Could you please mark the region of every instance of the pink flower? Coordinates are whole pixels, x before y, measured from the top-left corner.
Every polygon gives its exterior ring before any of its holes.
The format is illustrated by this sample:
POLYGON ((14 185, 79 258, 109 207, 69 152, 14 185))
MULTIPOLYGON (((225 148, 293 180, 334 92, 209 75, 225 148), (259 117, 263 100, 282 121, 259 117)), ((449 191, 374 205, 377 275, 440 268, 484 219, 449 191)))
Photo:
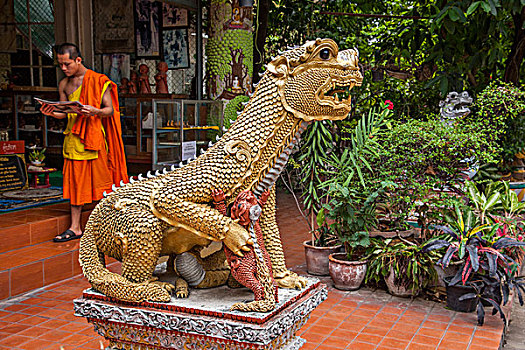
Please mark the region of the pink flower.
POLYGON ((393 110, 394 105, 392 101, 388 100, 385 101, 385 106, 387 106, 387 109, 392 110, 393 110))

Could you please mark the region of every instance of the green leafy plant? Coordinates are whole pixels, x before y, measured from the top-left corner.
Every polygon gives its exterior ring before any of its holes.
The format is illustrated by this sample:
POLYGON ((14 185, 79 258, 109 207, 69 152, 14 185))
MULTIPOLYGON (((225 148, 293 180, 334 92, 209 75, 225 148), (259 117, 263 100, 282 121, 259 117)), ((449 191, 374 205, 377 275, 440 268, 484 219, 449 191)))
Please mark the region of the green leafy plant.
POLYGON ((475 293, 470 293, 463 296, 459 300, 478 298, 477 310, 478 318, 478 325, 483 325, 485 313, 482 302, 494 308, 493 314, 499 313, 505 323, 505 317, 500 306, 507 304, 511 289, 515 291, 518 296, 519 302, 523 306, 523 293, 525 293, 525 284, 524 277, 517 276, 519 264, 509 256, 511 252, 525 246, 525 242, 521 242, 508 236, 501 235, 500 224, 496 223, 488 224, 480 224, 469 207, 462 211, 456 208, 457 219, 452 225, 437 227, 449 236, 449 240, 437 239, 431 240, 422 247, 422 252, 431 252, 445 248, 446 250, 442 257, 438 262, 445 268, 450 265, 452 261, 459 263, 459 268, 448 284, 453 285, 462 284, 475 288, 475 293))
POLYGON ((348 260, 356 260, 357 257, 355 252, 366 247, 370 244, 369 231, 376 223, 376 207, 375 202, 383 189, 376 190, 367 194, 366 190, 350 187, 346 187, 338 183, 331 183, 329 187, 328 194, 330 201, 322 207, 323 212, 326 211, 326 218, 331 222, 330 226, 331 230, 335 233, 344 247, 348 260))
POLYGON ((486 139, 494 139, 501 146, 500 157, 507 162, 512 162, 516 154, 519 153, 525 149, 525 92, 519 88, 510 84, 497 81, 494 81, 483 90, 478 97, 475 106, 479 111, 471 117, 477 119, 476 123, 481 126, 480 130, 486 139))
POLYGON ((389 276, 393 269, 394 275, 394 283, 398 284, 415 293, 415 292, 428 285, 437 278, 435 270, 433 266, 437 259, 437 254, 432 255, 423 253, 421 247, 417 244, 401 238, 393 239, 389 239, 373 238, 366 257, 369 262, 365 282, 373 281, 377 283, 388 276, 389 276))
POLYGON ((33 151, 29 153, 29 160, 33 162, 35 161, 42 162, 43 162, 45 158, 45 154, 46 148, 41 149, 40 151, 35 149, 33 151))

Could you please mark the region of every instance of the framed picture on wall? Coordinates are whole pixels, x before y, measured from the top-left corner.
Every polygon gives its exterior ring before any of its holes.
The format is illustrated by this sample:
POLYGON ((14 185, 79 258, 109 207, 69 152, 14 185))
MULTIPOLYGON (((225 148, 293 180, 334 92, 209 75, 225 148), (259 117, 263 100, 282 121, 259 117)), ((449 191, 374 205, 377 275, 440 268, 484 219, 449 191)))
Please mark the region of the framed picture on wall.
POLYGON ((186 9, 177 7, 172 4, 162 3, 162 8, 163 18, 162 25, 164 28, 183 27, 188 27, 188 10, 186 9))
POLYGON ((120 86, 122 78, 130 79, 130 55, 126 54, 105 54, 102 56, 103 64, 103 73, 107 76, 116 84, 120 86))
POLYGON ((149 0, 134 0, 135 24, 135 31, 136 53, 137 57, 154 58, 158 58, 160 55, 160 14, 160 3, 149 0))
POLYGON ((189 66, 188 30, 185 28, 180 28, 178 29, 167 29, 163 30, 163 59, 168 65, 168 69, 175 69, 188 68, 189 66))

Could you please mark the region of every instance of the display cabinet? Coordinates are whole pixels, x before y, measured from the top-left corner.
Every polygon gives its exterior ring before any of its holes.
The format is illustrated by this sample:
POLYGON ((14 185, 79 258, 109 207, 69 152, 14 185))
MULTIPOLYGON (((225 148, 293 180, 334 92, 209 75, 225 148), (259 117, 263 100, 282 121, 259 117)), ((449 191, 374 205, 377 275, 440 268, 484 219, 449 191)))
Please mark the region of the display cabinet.
POLYGON ((0 131, 7 131, 10 140, 24 140, 27 147, 35 146, 39 148, 57 146, 62 147, 63 138, 62 133, 65 126, 65 122, 44 116, 40 111, 40 104, 35 101, 34 97, 52 100, 58 99, 58 94, 56 89, 41 90, 28 88, 27 90, 22 90, 0 91, 0 131), (57 139, 49 134, 60 134, 57 139), (51 122, 47 119, 53 119, 51 122))
POLYGON ((153 100, 170 101, 175 99, 179 100, 187 97, 186 95, 166 94, 121 94, 119 97, 119 104, 121 115, 122 136, 125 149, 127 162, 147 165, 148 170, 152 162, 153 140, 153 100))
POLYGON ((152 168, 155 170, 193 158, 199 155, 201 151, 206 149, 210 141, 214 142, 222 127, 222 101, 200 100, 153 100, 152 106, 153 110, 153 140, 152 168))

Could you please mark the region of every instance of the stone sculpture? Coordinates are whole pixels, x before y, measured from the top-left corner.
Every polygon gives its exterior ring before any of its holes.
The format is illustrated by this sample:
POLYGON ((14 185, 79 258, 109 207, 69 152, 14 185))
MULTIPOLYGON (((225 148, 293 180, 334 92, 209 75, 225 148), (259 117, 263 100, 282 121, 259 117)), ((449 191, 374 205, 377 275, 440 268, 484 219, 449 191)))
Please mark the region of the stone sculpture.
MULTIPOLYGON (((253 291, 255 296, 255 300, 249 303, 237 303, 232 306, 231 310, 266 312, 273 309, 277 301, 277 291, 273 277, 270 257, 265 247, 261 229, 258 221, 261 213, 261 209, 265 204, 271 192, 265 191, 258 200, 251 191, 247 190, 240 193, 234 202, 231 209, 231 217, 248 230, 254 243, 253 248, 242 257, 235 255, 228 247, 224 247, 224 251, 233 277, 241 284, 247 287, 253 291)), ((227 209, 223 190, 217 190, 212 193, 215 208, 223 215, 227 216, 227 209)))
POLYGON ((174 286, 151 278, 159 255, 181 254, 199 246, 206 246, 213 241, 220 241, 235 254, 242 256, 243 252, 250 252, 254 241, 244 227, 212 207, 212 190, 223 189, 229 205, 243 191, 249 190, 258 196, 269 189, 270 194, 259 219, 260 229, 270 258, 275 281, 279 287, 303 288, 307 281, 286 268, 278 227, 275 220, 275 181, 287 162, 290 153, 299 140, 301 132, 314 120, 340 120, 345 118, 351 110, 351 100, 348 90, 363 82, 358 66, 358 52, 352 49, 339 52, 336 43, 329 39, 318 39, 287 51, 272 60, 251 99, 237 120, 215 145, 201 156, 178 169, 173 166, 171 171, 159 172, 121 186, 101 200, 92 212, 80 243, 79 260, 85 275, 93 288, 110 297, 125 301, 169 301, 174 286), (109 272, 103 264, 105 254, 122 261, 122 275, 109 272))
POLYGON ((440 113, 442 117, 442 121, 447 125, 451 125, 456 119, 461 118, 469 114, 471 110, 467 107, 474 102, 467 91, 460 93, 454 92, 448 93, 446 99, 439 102, 440 109, 440 113))

